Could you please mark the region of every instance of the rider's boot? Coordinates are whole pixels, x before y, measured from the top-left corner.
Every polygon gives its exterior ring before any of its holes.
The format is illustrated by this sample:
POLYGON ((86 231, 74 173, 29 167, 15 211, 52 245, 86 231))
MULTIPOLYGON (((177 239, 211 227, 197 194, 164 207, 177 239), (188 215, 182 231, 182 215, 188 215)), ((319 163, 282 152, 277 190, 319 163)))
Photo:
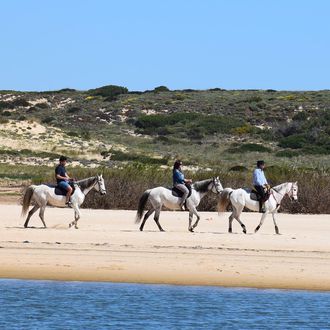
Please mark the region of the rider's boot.
POLYGON ((260 200, 259 203, 259 213, 265 213, 265 206, 263 200, 260 200))
POLYGON ((186 211, 186 203, 185 205, 186 201, 185 200, 180 203, 180 208, 182 211, 186 211))

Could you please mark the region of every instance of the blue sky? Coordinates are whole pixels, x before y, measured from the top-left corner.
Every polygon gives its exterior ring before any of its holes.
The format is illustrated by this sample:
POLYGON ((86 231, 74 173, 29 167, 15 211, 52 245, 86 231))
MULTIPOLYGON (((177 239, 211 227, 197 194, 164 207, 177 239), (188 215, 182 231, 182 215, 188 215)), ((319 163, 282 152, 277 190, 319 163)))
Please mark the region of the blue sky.
POLYGON ((29 90, 51 90, 65 88, 88 89, 110 84, 125 86, 130 90, 147 90, 164 84, 171 89, 205 89, 210 88, 245 89, 310 90, 330 89, 330 1, 324 0, 185 0, 92 0, 58 0, 54 1, 38 0, 2 0, 0 4, 1 16, 0 89, 29 90))

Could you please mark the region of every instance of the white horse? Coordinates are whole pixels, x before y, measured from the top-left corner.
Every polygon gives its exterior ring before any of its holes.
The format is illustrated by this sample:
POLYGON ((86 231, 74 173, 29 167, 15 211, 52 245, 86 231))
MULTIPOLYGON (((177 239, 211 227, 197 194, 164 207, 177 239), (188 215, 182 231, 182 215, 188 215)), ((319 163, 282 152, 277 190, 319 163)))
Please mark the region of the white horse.
MULTIPOLYGON (((218 208, 219 212, 224 212, 230 203, 232 207, 232 213, 229 218, 229 227, 228 232, 231 233, 232 231, 232 225, 233 219, 237 220, 243 229, 243 232, 246 233, 246 229, 245 225, 241 222, 240 217, 244 207, 245 207, 253 211, 259 211, 259 201, 253 200, 250 197, 250 193, 243 189, 237 189, 225 188, 222 192, 219 199, 218 208)), ((255 229, 255 233, 259 230, 263 223, 268 213, 272 214, 276 234, 279 234, 279 230, 275 219, 275 215, 280 207, 283 197, 287 195, 293 200, 297 200, 298 187, 297 182, 286 182, 270 189, 270 195, 269 199, 265 203, 265 213, 263 213, 259 224, 255 229)))
MULTIPOLYGON (((163 205, 167 208, 173 210, 180 210, 180 206, 181 198, 173 195, 172 190, 164 187, 157 187, 145 191, 140 199, 136 216, 136 223, 140 223, 144 210, 145 206, 148 200, 150 201, 151 207, 144 216, 140 229, 142 232, 146 221, 151 214, 155 211, 154 219, 160 231, 164 231, 159 222, 159 217, 161 209, 163 205)), ((196 182, 192 186, 191 196, 186 201, 186 205, 189 212, 189 223, 188 230, 192 232, 198 224, 200 217, 196 209, 199 204, 201 199, 210 191, 214 193, 219 194, 223 189, 223 188, 218 177, 196 182), (192 220, 194 213, 197 218, 196 222, 192 226, 192 220)))
MULTIPOLYGON (((47 205, 58 207, 67 207, 66 203, 66 196, 55 194, 55 187, 50 187, 44 184, 39 185, 32 185, 28 187, 23 197, 22 216, 25 216, 32 201, 34 205, 33 208, 29 211, 28 216, 23 227, 27 228, 31 216, 40 208, 39 216, 45 228, 46 226, 44 219, 44 212, 47 205)), ((69 224, 69 228, 74 225, 77 230, 78 228, 77 223, 80 218, 80 206, 84 201, 86 195, 93 189, 97 191, 102 195, 106 194, 105 182, 101 174, 96 176, 74 182, 74 186, 75 190, 70 199, 74 210, 74 221, 69 224)))

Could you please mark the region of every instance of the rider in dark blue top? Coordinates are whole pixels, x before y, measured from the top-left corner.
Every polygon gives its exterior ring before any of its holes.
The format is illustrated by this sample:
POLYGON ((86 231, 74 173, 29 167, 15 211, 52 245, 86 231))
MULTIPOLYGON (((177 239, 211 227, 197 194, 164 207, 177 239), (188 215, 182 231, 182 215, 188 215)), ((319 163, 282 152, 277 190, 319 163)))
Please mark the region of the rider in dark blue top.
POLYGON ((59 160, 59 164, 56 166, 55 171, 55 176, 57 181, 57 185, 61 188, 67 191, 66 198, 66 204, 71 207, 70 197, 72 193, 73 188, 69 185, 68 181, 71 179, 67 173, 65 167, 67 161, 67 157, 63 156, 61 156, 59 160))
POLYGON ((181 200, 180 207, 183 211, 186 208, 184 207, 186 199, 189 193, 189 189, 187 188, 186 184, 191 184, 193 180, 189 179, 185 179, 184 175, 182 172, 181 165, 182 167, 182 163, 180 160, 176 160, 174 164, 173 169, 173 186, 183 192, 183 195, 181 200))

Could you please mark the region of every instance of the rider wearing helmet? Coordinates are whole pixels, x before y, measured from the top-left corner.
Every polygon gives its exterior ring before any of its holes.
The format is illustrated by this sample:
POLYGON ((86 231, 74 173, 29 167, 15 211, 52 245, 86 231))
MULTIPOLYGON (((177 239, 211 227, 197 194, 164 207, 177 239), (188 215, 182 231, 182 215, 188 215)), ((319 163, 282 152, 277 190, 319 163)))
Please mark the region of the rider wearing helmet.
POLYGON ((254 169, 253 174, 253 185, 255 189, 260 197, 259 202, 259 210, 260 214, 265 212, 264 207, 264 202, 266 197, 265 188, 269 187, 268 186, 268 183, 264 173, 265 163, 263 160, 258 160, 257 163, 257 167, 254 169))
POLYGON ((185 179, 184 175, 181 168, 182 167, 182 163, 180 160, 176 160, 173 167, 173 186, 183 192, 182 200, 181 201, 180 206, 181 210, 185 210, 185 207, 184 207, 186 199, 189 193, 189 189, 187 188, 186 184, 191 184, 193 180, 189 179, 185 179))
POLYGON ((55 171, 55 179, 56 177, 58 187, 62 188, 63 190, 67 191, 66 198, 66 205, 71 206, 70 197, 72 193, 73 188, 69 185, 68 181, 71 179, 67 173, 65 167, 67 161, 67 157, 63 156, 62 155, 59 159, 59 164, 56 166, 55 171))

